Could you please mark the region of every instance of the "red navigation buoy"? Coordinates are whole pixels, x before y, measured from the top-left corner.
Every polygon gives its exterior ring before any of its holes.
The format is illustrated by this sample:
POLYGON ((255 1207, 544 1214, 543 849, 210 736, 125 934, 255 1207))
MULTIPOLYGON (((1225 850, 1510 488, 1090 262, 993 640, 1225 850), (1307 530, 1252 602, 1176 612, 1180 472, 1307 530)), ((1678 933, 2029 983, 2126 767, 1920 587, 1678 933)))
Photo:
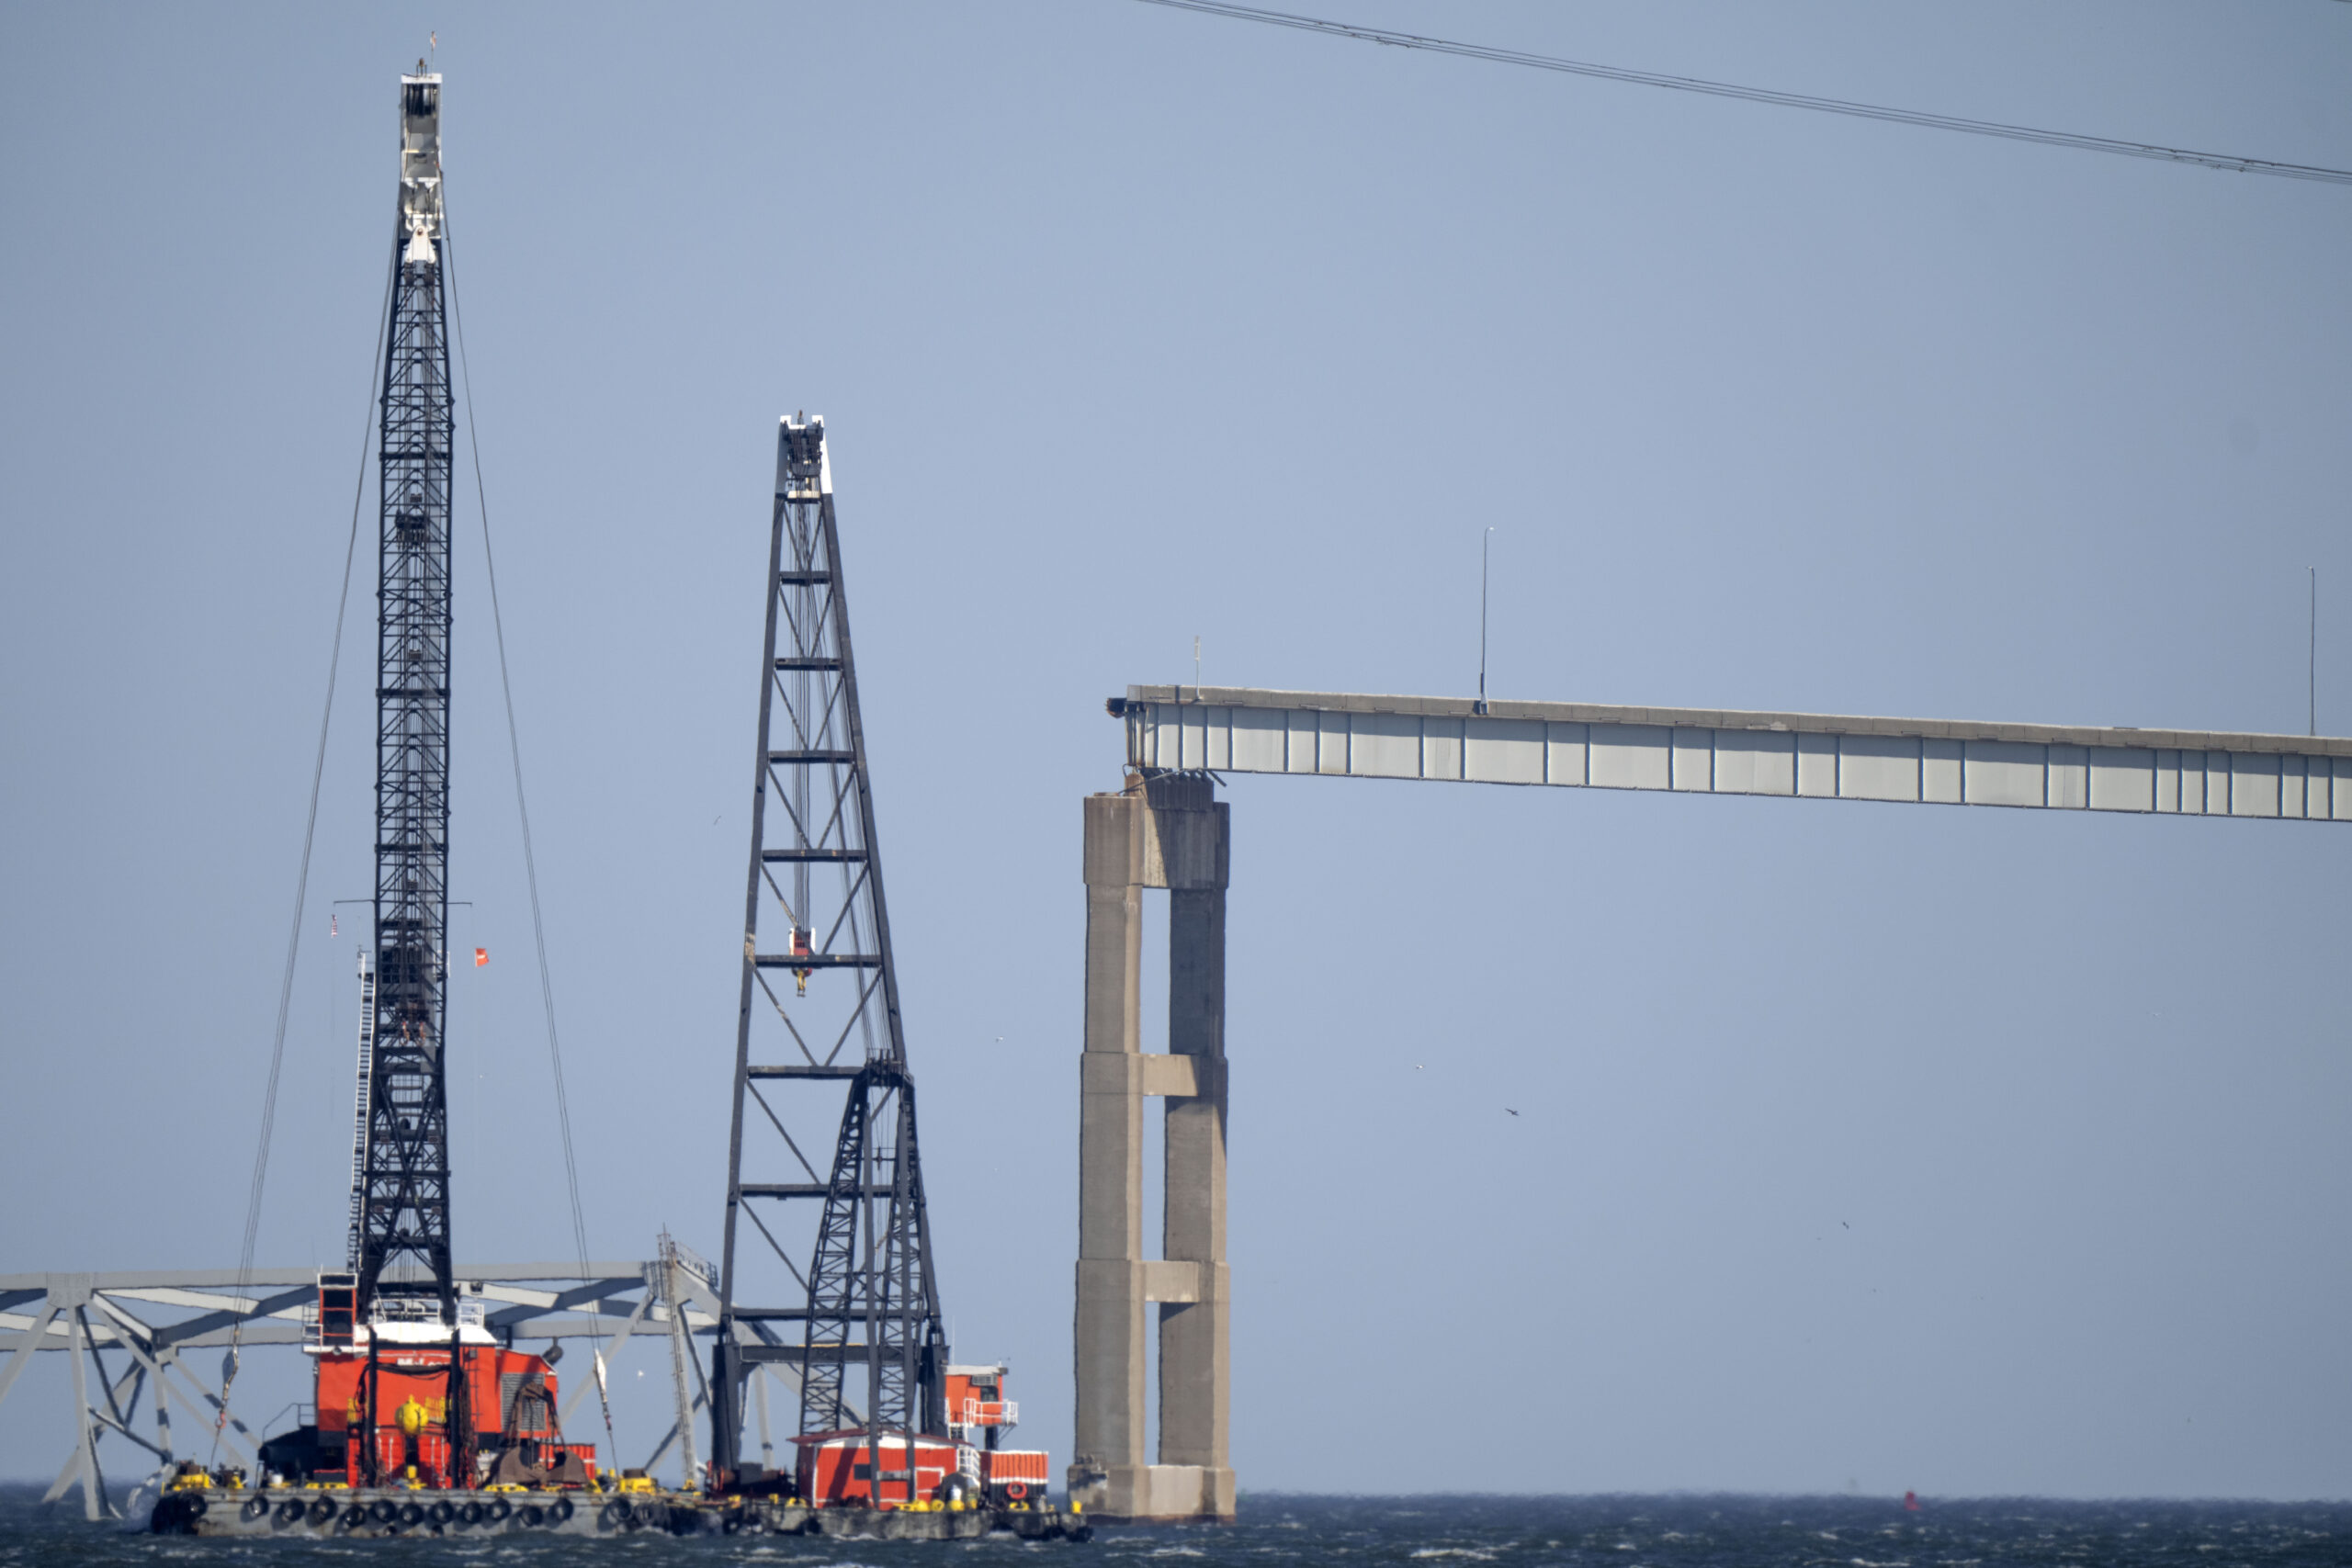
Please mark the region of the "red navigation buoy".
POLYGON ((1905 1511, 1918 1511, 1919 1506, 1915 1491, 1906 1490, 1903 1505, 1905 1511))

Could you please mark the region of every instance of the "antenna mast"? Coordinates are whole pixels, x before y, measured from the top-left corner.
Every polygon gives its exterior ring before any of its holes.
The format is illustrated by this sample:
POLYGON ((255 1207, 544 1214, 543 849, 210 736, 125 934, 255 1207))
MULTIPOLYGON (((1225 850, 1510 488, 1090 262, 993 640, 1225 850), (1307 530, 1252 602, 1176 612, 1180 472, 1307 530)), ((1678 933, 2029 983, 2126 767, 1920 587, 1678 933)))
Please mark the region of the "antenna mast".
POLYGON ((1493 526, 1488 526, 1482 532, 1480 648, 1477 697, 1473 711, 1483 716, 1487 712, 1486 687, 1487 638, 1488 580, 1488 561, 1493 526))

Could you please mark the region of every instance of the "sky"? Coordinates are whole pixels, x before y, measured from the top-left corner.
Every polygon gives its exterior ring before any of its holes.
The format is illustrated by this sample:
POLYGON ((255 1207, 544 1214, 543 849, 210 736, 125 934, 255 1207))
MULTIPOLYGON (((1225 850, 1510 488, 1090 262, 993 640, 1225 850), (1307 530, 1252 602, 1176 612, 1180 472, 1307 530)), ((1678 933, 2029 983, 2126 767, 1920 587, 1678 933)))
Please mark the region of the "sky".
MULTIPOLYGON (((19 6, 12 14, 0 416, 0 1271, 233 1267, 258 1130, 362 436, 397 167, 395 79, 438 30, 449 217, 591 1249, 602 1258, 718 1245, 775 420, 802 409, 827 420, 942 1287, 958 1356, 1009 1361, 1025 1439, 1068 1461, 1082 927, 1079 800, 1118 784, 1122 736, 1102 704, 1133 682, 1212 684, 1468 695, 1477 676, 1480 538, 1494 530, 1488 687, 1497 697, 2300 733, 2314 694, 2323 734, 2352 729, 2352 190, 1943 134, 1335 40, 1114 0, 1010 0, 991 6, 19 6)), ((2348 833, 2318 826, 1244 776, 1229 780, 1233 1456, 1243 1490, 1709 1490, 2335 1498, 2352 1495, 2348 833)), ((2326 0, 2073 6, 1328 1, 1344 18, 1621 65, 2290 162, 2352 167, 2352 7, 2326 0)), ((571 1235, 475 511, 458 534, 452 945, 492 953, 453 982, 449 1029, 460 1258, 569 1257, 571 1235)), ((256 1258, 333 1267, 343 1249, 356 942, 332 905, 370 889, 369 558, 364 540, 324 773, 256 1258)), ((63 1358, 45 1356, 0 1406, 0 1477, 54 1474, 71 1433, 63 1358)), ((632 1464, 667 1425, 666 1354, 641 1340, 621 1360, 618 1441, 632 1464)), ((292 1357, 239 1385, 248 1418, 301 1396, 292 1357)))

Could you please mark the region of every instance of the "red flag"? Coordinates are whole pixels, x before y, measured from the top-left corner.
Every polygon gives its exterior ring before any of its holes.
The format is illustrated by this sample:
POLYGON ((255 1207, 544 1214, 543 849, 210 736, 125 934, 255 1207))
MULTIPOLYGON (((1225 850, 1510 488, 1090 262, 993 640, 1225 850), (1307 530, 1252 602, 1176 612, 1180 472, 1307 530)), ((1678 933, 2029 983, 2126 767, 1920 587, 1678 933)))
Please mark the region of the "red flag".
POLYGON ((474 962, 476 967, 485 966, 488 963, 487 949, 482 947, 477 947, 474 951, 474 962))

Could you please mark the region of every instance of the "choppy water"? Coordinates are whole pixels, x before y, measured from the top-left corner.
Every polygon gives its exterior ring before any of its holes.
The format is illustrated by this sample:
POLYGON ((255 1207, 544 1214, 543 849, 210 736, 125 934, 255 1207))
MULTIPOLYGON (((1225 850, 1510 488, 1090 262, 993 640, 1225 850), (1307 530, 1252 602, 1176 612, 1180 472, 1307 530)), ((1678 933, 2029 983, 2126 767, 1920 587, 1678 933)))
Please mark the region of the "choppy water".
POLYGON ((1236 1527, 1104 1530, 1089 1545, 1019 1544, 1008 1539, 944 1546, 730 1538, 369 1542, 219 1541, 141 1537, 34 1506, 38 1491, 0 1486, 0 1568, 37 1564, 336 1563, 476 1563, 492 1568, 590 1558, 645 1565, 666 1562, 888 1566, 949 1561, 962 1568, 986 1568, 1059 1555, 1112 1568, 1284 1568, 1291 1564, 1464 1568, 1577 1563, 1625 1568, 2003 1568, 2007 1565, 2195 1565, 2199 1568, 2352 1565, 2352 1504, 2059 1502, 2038 1500, 1925 1501, 1917 1514, 1881 1499, 1706 1496, 1327 1498, 1260 1494, 1245 1497, 1236 1527))

